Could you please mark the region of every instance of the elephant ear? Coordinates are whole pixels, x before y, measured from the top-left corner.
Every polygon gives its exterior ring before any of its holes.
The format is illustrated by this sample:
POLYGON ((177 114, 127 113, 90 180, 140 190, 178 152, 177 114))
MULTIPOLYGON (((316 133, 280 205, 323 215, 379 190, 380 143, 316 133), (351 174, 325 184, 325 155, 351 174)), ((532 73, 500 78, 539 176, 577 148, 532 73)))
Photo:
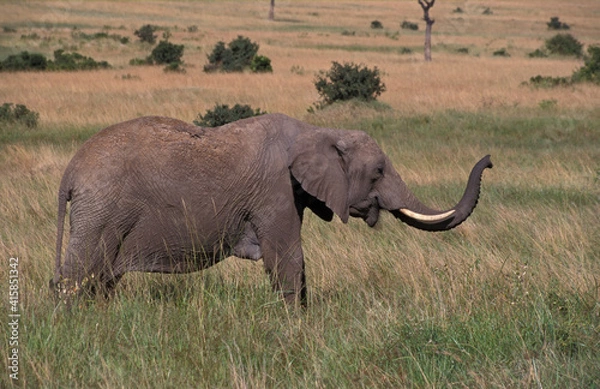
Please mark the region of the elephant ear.
POLYGON ((347 147, 344 141, 336 138, 330 134, 316 133, 312 133, 299 137, 291 148, 289 167, 292 175, 301 185, 302 189, 325 204, 329 209, 339 216, 344 223, 348 222, 349 214, 348 198, 349 184, 345 169, 344 157, 347 147))

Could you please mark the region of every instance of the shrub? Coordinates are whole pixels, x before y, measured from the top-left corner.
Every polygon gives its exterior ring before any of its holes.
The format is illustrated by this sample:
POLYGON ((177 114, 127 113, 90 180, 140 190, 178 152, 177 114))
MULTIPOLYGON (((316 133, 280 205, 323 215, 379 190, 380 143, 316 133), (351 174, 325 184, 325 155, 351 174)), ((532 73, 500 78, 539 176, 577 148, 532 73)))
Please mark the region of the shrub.
POLYGON ((560 22, 558 17, 551 17, 550 22, 547 23, 548 29, 555 30, 567 30, 571 28, 568 24, 560 22))
POLYGON ((170 64, 175 63, 180 64, 182 63, 181 58, 183 55, 184 45, 178 45, 171 43, 167 41, 161 41, 152 51, 148 59, 148 63, 159 64, 170 64))
POLYGON ((373 29, 383 29, 383 25, 380 21, 376 20, 374 20, 373 22, 372 20, 370 27, 373 29))
POLYGON ((30 110, 24 105, 18 104, 13 107, 13 103, 4 103, 0 108, 0 122, 7 123, 16 123, 23 124, 30 128, 36 127, 39 119, 39 114, 35 112, 30 110))
POLYGON ((149 62, 149 57, 147 58, 134 58, 129 61, 129 64, 132 66, 137 66, 150 65, 153 63, 149 62))
POLYGON ((414 30, 414 31, 418 30, 418 24, 407 21, 403 21, 401 24, 401 28, 404 29, 414 30))
POLYGON ((571 80, 566 77, 554 77, 538 75, 530 78, 529 83, 534 86, 541 87, 546 87, 546 88, 558 86, 566 86, 571 84, 571 80))
POLYGON ((582 51, 583 45, 575 38, 570 34, 558 34, 551 38, 546 41, 545 46, 549 53, 553 54, 564 55, 573 55, 579 57, 581 57, 583 53, 582 51))
POLYGON ((385 89, 385 84, 381 82, 379 71, 376 67, 372 69, 351 63, 346 63, 342 65, 337 62, 333 62, 330 70, 326 72, 321 71, 315 82, 315 86, 322 100, 321 102, 315 104, 318 109, 338 101, 344 101, 353 99, 357 99, 367 101, 374 101, 385 89))
POLYGON ((48 65, 48 61, 45 56, 41 54, 33 53, 29 53, 26 51, 24 51, 19 54, 15 55, 11 55, 4 60, 5 61, 0 62, 0 71, 42 71, 47 69, 48 65))
POLYGON ((256 55, 260 46, 253 42, 247 37, 239 36, 230 42, 227 46, 221 41, 216 44, 211 54, 208 55, 209 64, 204 66, 204 71, 209 72, 219 70, 226 72, 241 72, 245 69, 250 68, 253 59, 256 55))
POLYGON ((544 58, 548 57, 548 56, 547 52, 541 49, 537 49, 527 55, 531 58, 544 58))
POLYGON ((138 37, 141 42, 146 42, 151 44, 155 44, 157 36, 153 33, 157 30, 157 27, 149 24, 142 26, 140 29, 135 31, 134 35, 138 37))
POLYGON ((493 52, 493 56, 499 56, 506 57, 510 57, 510 55, 505 48, 500 48, 502 49, 496 50, 497 51, 493 52))
POLYGON ((82 55, 76 52, 68 53, 61 49, 54 51, 54 61, 50 61, 48 65, 48 70, 63 71, 88 70, 111 68, 111 66, 105 61, 98 62, 91 58, 82 55))
POLYGON ((585 57, 584 66, 574 72, 572 78, 574 82, 580 82, 587 81, 596 83, 600 83, 600 46, 591 46, 587 48, 588 56, 585 57))
POLYGON ((225 104, 216 104, 213 110, 207 110, 204 116, 199 114, 196 120, 192 121, 195 125, 205 127, 216 127, 242 119, 265 114, 267 112, 262 112, 258 109, 254 110, 248 105, 235 104, 232 108, 225 104))
POLYGON ((109 34, 106 32, 99 32, 92 34, 88 34, 75 29, 71 32, 71 36, 75 39, 85 40, 87 41, 103 39, 109 39, 125 44, 129 43, 129 38, 116 34, 109 34))
POLYGON ((34 33, 36 32, 25 35, 26 34, 21 35, 20 39, 25 40, 38 40, 42 38, 37 34, 38 33, 34 33))
POLYGON ((83 70, 104 69, 112 67, 105 61, 98 62, 91 58, 82 55, 76 52, 68 53, 61 49, 54 51, 54 60, 49 60, 41 54, 30 54, 25 51, 17 55, 12 55, 0 63, 0 71, 41 71, 45 70, 56 71, 70 71, 83 70))
POLYGON ((254 72, 272 72, 273 70, 271 65, 271 61, 268 57, 260 55, 256 55, 252 60, 250 65, 250 69, 254 72))

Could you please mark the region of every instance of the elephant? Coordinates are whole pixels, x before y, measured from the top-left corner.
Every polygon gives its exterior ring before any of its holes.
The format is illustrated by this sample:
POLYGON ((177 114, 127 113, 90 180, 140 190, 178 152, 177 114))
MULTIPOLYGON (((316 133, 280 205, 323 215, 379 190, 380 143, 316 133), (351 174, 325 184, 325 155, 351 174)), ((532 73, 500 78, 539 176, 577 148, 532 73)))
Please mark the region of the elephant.
POLYGON ((366 132, 317 127, 281 114, 266 114, 213 128, 204 128, 171 118, 155 116, 142 117, 107 127, 86 141, 75 154, 64 172, 58 192, 58 218, 54 277, 49 282, 59 296, 78 296, 84 292, 94 295, 101 290, 107 295, 126 272, 187 273, 207 268, 232 255, 251 260, 261 260, 274 288, 287 303, 304 305, 306 301, 305 263, 301 243, 301 229, 305 208, 309 209, 325 221, 331 221, 336 214, 344 224, 352 217, 363 219, 371 228, 378 222, 380 210, 386 210, 410 226, 429 231, 449 230, 461 224, 474 210, 479 198, 482 172, 493 165, 488 154, 477 162, 471 172, 464 195, 454 207, 444 211, 437 211, 422 204, 409 189, 388 158, 366 132), (62 242, 68 201, 70 204, 70 231, 68 244, 61 264, 62 242))

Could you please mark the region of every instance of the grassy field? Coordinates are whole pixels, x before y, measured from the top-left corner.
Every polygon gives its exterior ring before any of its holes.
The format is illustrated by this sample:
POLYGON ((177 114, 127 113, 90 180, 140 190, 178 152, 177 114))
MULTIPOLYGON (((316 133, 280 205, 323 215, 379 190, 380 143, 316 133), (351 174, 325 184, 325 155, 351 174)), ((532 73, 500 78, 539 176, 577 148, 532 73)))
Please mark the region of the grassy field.
POLYGON ((7 368, 0 373, 0 388, 127 388, 232 387, 325 388, 364 387, 571 388, 600 387, 600 86, 582 84, 548 90, 521 85, 534 75, 568 76, 584 62, 580 59, 556 57, 532 59, 526 56, 555 34, 545 26, 553 15, 572 26, 569 32, 585 45, 600 44, 600 8, 595 0, 579 1, 577 7, 560 0, 541 1, 493 0, 484 2, 440 1, 433 7, 433 63, 423 62, 423 14, 416 1, 276 1, 276 21, 267 21, 268 1, 42 2, 3 1, 0 17, 0 60, 24 50, 51 55, 55 49, 73 50, 114 65, 110 70, 67 73, 0 73, 0 103, 23 104, 40 114, 40 125, 34 129, 0 123, 0 323, 1 364, 9 367, 17 340, 19 381, 11 379, 7 368), (110 301, 101 300, 68 313, 54 305, 46 286, 53 272, 57 189, 64 167, 82 142, 104 126, 142 115, 166 115, 189 121, 217 104, 243 103, 271 112, 281 112, 319 125, 364 130, 373 136, 396 165, 403 178, 424 202, 440 208, 453 204, 462 194, 471 165, 489 152, 496 167, 484 173, 482 195, 476 212, 455 231, 435 234, 417 231, 385 215, 374 230, 357 220, 326 223, 307 212, 303 233, 310 301, 306 310, 290 311, 271 290, 261 264, 230 258, 207 271, 182 276, 127 274, 110 301), (377 104, 350 103, 309 114, 306 110, 319 98, 313 84, 317 72, 328 69, 332 61, 361 63, 381 70, 387 89, 377 104), (250 37, 273 62, 273 74, 206 74, 201 70, 216 41, 231 41, 237 34, 250 37), (172 42, 185 45, 186 74, 166 74, 161 67, 131 67, 128 60, 148 56, 152 46, 136 42, 132 32, 148 22, 170 30, 172 42), (18 328, 13 332, 9 291, 11 270, 18 270, 18 328), (73 31, 91 34, 102 31, 130 37, 130 43, 80 39, 73 31), (402 20, 420 23, 420 31, 400 30, 402 20), (371 30, 371 20, 381 20, 384 30, 371 30), (504 47, 511 57, 496 57, 493 52, 504 47))

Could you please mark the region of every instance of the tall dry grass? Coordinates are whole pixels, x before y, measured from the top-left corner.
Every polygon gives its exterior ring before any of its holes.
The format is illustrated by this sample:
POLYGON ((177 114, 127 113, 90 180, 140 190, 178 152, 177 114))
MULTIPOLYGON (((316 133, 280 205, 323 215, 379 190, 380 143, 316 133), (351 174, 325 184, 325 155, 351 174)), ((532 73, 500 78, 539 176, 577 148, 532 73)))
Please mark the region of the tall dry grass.
POLYGON ((277 4, 277 21, 270 22, 264 18, 264 1, 241 2, 127 3, 126 17, 119 2, 6 3, 0 25, 19 27, 18 34, 3 34, 2 41, 15 53, 21 50, 39 51, 51 57, 54 49, 75 49, 98 60, 107 60, 116 68, 110 71, 73 73, 15 74, 0 73, 0 101, 24 103, 39 113, 46 124, 104 125, 142 115, 166 115, 191 120, 216 104, 244 103, 272 112, 281 112, 300 118, 318 98, 313 82, 317 73, 330 67, 332 61, 361 63, 381 69, 387 90, 380 99, 402 113, 410 114, 452 109, 473 111, 491 107, 536 107, 541 101, 554 100, 560 107, 590 109, 600 98, 597 88, 583 85, 567 88, 558 94, 553 91, 519 86, 534 75, 567 76, 583 64, 581 60, 561 58, 529 59, 526 54, 543 45, 543 40, 555 34, 544 25, 556 13, 573 26, 572 33, 585 44, 597 43, 600 34, 594 25, 594 1, 581 2, 577 7, 566 6, 563 2, 529 2, 497 1, 485 5, 495 11, 492 15, 482 15, 483 6, 478 4, 440 3, 434 9, 434 62, 422 62, 423 31, 407 32, 399 28, 400 19, 420 21, 420 6, 409 1, 377 1, 362 3, 329 2, 325 3, 297 2, 277 4), (136 39, 131 32, 147 23, 169 28, 172 34, 171 41, 185 44, 186 74, 165 74, 160 67, 131 67, 128 60, 147 56, 151 47, 134 43, 123 45, 110 40, 71 42, 72 25, 89 34, 103 30, 136 39), (206 74, 201 70, 215 43, 220 40, 227 42, 241 34, 260 44, 260 53, 272 59, 274 73, 264 75, 206 74), (511 58, 492 57, 492 52, 503 47, 513 54, 511 58), (380 19, 386 28, 383 32, 368 28, 372 19, 380 19), (458 55, 453 52, 460 47, 469 48, 470 55, 458 55), (416 52, 408 55, 398 54, 404 46, 416 52), (19 39, 35 32, 41 39, 19 39), (459 5, 465 10, 461 15, 451 12, 459 5), (199 27, 197 32, 186 32, 191 25, 199 27), (342 31, 353 31, 355 36, 343 36, 342 31))

